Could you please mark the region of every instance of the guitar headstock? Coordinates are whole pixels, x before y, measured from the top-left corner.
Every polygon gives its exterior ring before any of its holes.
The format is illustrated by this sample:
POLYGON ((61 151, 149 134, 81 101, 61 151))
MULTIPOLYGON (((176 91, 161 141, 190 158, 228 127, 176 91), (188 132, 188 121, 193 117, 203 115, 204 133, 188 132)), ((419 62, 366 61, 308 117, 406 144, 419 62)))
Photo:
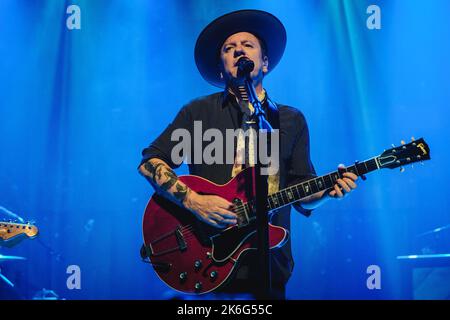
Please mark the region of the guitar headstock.
POLYGON ((385 151, 377 158, 380 168, 388 168, 392 169, 419 162, 430 160, 430 150, 428 145, 423 138, 416 140, 413 137, 411 142, 407 144, 403 141, 400 146, 394 147, 385 151))
POLYGON ((21 223, 8 222, 4 222, 0 221, 0 239, 6 241, 10 240, 15 237, 21 235, 25 235, 29 238, 33 238, 37 236, 38 232, 38 228, 34 225, 29 223, 25 224, 21 223))

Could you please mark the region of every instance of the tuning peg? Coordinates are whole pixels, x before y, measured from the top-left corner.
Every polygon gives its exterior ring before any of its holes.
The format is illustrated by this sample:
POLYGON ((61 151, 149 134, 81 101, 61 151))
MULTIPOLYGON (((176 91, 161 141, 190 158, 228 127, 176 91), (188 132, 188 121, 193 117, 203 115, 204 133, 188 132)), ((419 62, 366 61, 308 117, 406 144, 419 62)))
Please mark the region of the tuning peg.
POLYGON ((405 170, 405 168, 404 167, 400 167, 400 171, 402 174, 405 170))
POLYGON ((415 142, 415 137, 413 135, 411 138, 412 143, 414 140, 415 142))
POLYGON ((403 140, 401 140, 401 144, 404 145, 405 145, 405 141, 403 140))
POLYGON ((394 148, 397 147, 393 144, 390 145, 394 148))

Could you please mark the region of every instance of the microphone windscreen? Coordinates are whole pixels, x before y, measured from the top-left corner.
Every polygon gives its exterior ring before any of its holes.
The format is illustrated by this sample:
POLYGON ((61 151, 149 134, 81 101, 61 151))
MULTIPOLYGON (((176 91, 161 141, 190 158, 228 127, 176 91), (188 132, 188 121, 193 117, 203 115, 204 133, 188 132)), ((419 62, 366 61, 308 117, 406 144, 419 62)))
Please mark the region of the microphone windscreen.
POLYGON ((254 62, 251 60, 245 57, 243 57, 238 60, 237 65, 238 68, 237 75, 240 79, 240 77, 244 77, 251 73, 253 71, 254 67, 254 62))

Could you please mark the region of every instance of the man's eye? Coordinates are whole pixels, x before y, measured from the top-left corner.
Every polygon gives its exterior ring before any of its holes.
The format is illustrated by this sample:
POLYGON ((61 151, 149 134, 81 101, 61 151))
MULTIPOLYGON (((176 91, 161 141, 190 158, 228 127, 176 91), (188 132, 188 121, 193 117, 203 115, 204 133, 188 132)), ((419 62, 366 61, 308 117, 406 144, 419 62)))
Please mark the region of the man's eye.
POLYGON ((247 47, 253 48, 253 45, 249 44, 244 45, 247 47))
POLYGON ((232 49, 231 45, 230 47, 225 47, 224 51, 227 52, 231 50, 232 49))

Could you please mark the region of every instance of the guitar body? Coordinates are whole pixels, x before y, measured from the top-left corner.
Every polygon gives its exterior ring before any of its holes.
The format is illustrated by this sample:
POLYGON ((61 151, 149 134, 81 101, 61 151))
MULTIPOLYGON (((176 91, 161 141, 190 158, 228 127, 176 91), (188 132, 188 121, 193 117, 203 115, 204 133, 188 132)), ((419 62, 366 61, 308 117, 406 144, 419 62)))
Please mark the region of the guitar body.
MULTIPOLYGON (((220 196, 235 204, 238 224, 225 229, 217 229, 199 221, 191 212, 160 196, 156 195, 151 198, 145 210, 143 225, 144 245, 141 251, 141 257, 148 257, 159 277, 173 289, 187 293, 200 294, 213 291, 226 283, 236 268, 243 253, 256 248, 256 228, 253 211, 250 207, 254 201, 254 180, 253 167, 242 171, 225 185, 217 185, 197 176, 183 176, 179 179, 198 193, 220 196)), ((364 174, 383 168, 393 169, 416 162, 430 160, 430 149, 424 138, 420 139, 386 150, 381 155, 345 168, 344 170, 365 178, 364 174)), ((281 190, 268 196, 267 203, 269 212, 303 199, 315 193, 333 188, 339 178, 343 178, 342 171, 338 170, 322 176, 309 179, 281 190)), ((288 238, 288 230, 269 224, 269 247, 273 249, 282 246, 288 238)))
MULTIPOLYGON (((218 229, 199 221, 193 213, 162 197, 155 194, 150 200, 145 210, 143 226, 144 243, 146 247, 146 254, 149 258, 157 274, 167 285, 180 292, 195 294, 201 294, 213 291, 226 283, 239 263, 239 259, 244 252, 256 249, 256 225, 254 221, 250 222, 238 219, 238 224, 225 229, 218 229)), ((181 176, 180 180, 193 190, 200 194, 217 195, 222 197, 231 202, 245 203, 253 198, 254 191, 248 186, 252 186, 253 168, 248 168, 239 173, 236 177, 224 185, 218 185, 200 177, 191 175, 181 176)), ((271 249, 282 246, 288 238, 288 231, 283 228, 269 224, 269 245, 271 249)))

